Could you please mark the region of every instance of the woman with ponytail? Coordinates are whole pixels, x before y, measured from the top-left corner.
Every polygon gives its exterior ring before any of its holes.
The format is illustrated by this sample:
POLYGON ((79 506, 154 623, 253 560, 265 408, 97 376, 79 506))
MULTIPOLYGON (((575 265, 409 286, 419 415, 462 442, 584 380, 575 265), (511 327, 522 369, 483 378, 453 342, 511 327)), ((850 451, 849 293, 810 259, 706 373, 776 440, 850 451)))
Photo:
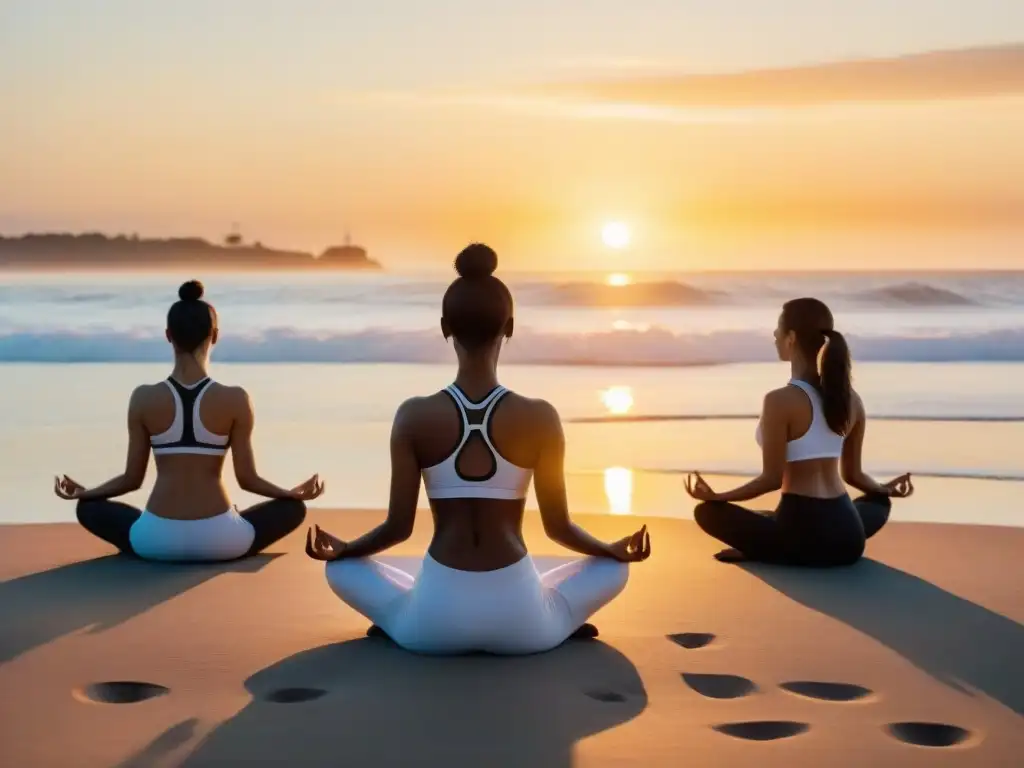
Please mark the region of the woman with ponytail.
POLYGON ((153 560, 182 561, 224 561, 254 554, 299 527, 305 518, 305 502, 322 494, 323 484, 316 475, 290 491, 270 483, 257 473, 251 440, 254 413, 246 390, 213 382, 208 373, 210 351, 218 339, 217 312, 203 297, 203 284, 194 280, 182 284, 167 316, 166 337, 174 352, 174 365, 170 376, 160 383, 140 386, 133 392, 127 408, 128 444, 125 472, 90 490, 66 475, 55 477, 54 491, 61 499, 77 501, 77 519, 86 530, 126 553, 153 560), (242 489, 271 499, 239 513, 230 503, 220 475, 230 446, 236 478, 242 489), (144 511, 112 499, 142 487, 151 450, 154 456, 157 478, 144 511))
POLYGON ((715 493, 697 472, 686 478, 687 492, 700 502, 693 512, 698 525, 707 533, 730 547, 715 556, 723 562, 747 560, 822 567, 852 564, 863 554, 866 539, 878 532, 888 520, 892 498, 905 498, 914 491, 909 473, 881 485, 863 471, 861 459, 866 417, 862 401, 852 388, 850 353, 843 335, 834 329, 832 313, 824 303, 814 298, 801 298, 785 303, 774 336, 779 358, 792 364, 789 385, 766 394, 756 436, 762 450, 762 472, 757 478, 731 491, 715 493), (751 511, 736 504, 781 489, 781 501, 773 513, 751 511), (853 501, 847 493, 846 484, 865 494, 853 501))
POLYGON ((498 383, 498 359, 504 342, 513 336, 513 299, 507 286, 494 275, 498 257, 487 245, 472 244, 454 260, 458 276, 443 295, 440 326, 443 337, 453 345, 458 364, 454 382, 441 391, 408 400, 399 407, 392 426, 390 501, 386 521, 361 537, 345 542, 316 527, 307 534, 307 555, 325 563, 326 582, 340 599, 373 622, 369 634, 387 636, 406 650, 432 654, 454 654, 475 651, 510 655, 536 653, 554 648, 570 637, 595 637, 596 629, 585 621, 624 590, 630 567, 650 556, 650 539, 644 527, 612 543, 599 541, 576 525, 569 515, 564 477, 564 437, 558 413, 549 403, 511 392, 498 383), (522 531, 525 502, 532 479, 545 532, 551 539, 584 557, 540 574, 527 550, 522 531), (411 537, 422 478, 432 513, 435 533, 423 560, 406 571, 371 557, 411 537))

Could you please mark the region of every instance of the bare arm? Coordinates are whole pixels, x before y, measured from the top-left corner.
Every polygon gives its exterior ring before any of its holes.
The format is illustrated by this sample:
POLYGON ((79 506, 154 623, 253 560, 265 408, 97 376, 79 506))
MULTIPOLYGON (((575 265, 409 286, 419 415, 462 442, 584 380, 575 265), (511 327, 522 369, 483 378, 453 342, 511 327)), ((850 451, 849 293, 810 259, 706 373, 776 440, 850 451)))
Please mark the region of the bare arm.
POLYGON ((866 413, 862 402, 859 397, 855 394, 854 405, 855 420, 844 442, 843 447, 840 466, 842 479, 850 486, 866 494, 873 494, 890 495, 890 489, 880 484, 864 471, 862 467, 862 453, 866 423, 866 413))
POLYGON ((544 430, 544 439, 534 477, 535 488, 545 533, 554 541, 573 551, 584 555, 602 557, 615 557, 608 546, 595 538, 571 521, 568 510, 564 473, 565 438, 559 416, 553 407, 545 402, 546 424, 544 430))
POLYGON ((732 502, 745 501, 781 489, 784 476, 788 436, 787 413, 784 391, 775 391, 767 394, 763 402, 761 421, 762 439, 762 470, 759 476, 745 484, 730 491, 714 494, 712 500, 732 502))
POLYGON ((149 435, 142 421, 142 410, 143 392, 141 388, 135 390, 130 398, 127 417, 128 445, 125 468, 124 472, 101 485, 81 492, 76 498, 86 501, 113 498, 139 489, 144 481, 149 461, 149 435))
POLYGON ((295 491, 281 488, 263 478, 256 469, 252 440, 254 425, 254 408, 247 392, 239 389, 239 402, 230 433, 230 440, 234 472, 240 488, 245 491, 269 498, 297 498, 295 491))
POLYGON ((414 401, 408 401, 399 408, 394 420, 390 441, 391 475, 388 515, 383 523, 357 539, 344 545, 340 558, 360 558, 374 555, 408 539, 413 531, 420 484, 420 470, 409 431, 410 410, 414 401))

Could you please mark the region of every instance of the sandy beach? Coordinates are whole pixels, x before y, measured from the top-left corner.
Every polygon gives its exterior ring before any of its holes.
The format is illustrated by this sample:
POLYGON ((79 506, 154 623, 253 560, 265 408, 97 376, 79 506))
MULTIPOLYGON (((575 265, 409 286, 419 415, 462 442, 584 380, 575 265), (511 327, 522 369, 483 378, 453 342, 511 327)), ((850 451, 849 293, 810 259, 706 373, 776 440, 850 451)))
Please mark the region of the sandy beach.
POLYGON ((244 766, 447 768, 1024 768, 1024 79, 1024 0, 633 2, 180 2, 0 0, 0 104, 7 105, 0 158, 0 768, 192 768, 244 766), (416 574, 432 537, 431 503, 440 518, 436 593, 425 579, 407 604, 365 563, 330 571, 336 589, 411 648, 455 639, 465 647, 549 647, 590 617, 600 633, 530 657, 432 657, 404 651, 336 596, 296 529, 302 499, 308 519, 349 543, 392 515, 388 528, 347 551, 364 554, 417 516, 412 538, 377 557, 416 574), (861 533, 840 491, 895 497, 885 525, 873 498, 860 509, 867 554, 853 566, 817 570, 715 560, 723 545, 697 527, 697 499, 738 502, 749 510, 782 509, 774 524, 732 508, 699 523, 750 556, 843 559, 861 533), (541 500, 549 529, 579 549, 637 562, 621 595, 623 566, 583 568, 556 594, 539 591, 515 539, 520 524, 539 573, 577 558, 543 533, 541 500), (180 565, 120 556, 109 543, 156 558, 203 548, 235 562, 180 565), (606 545, 576 539, 563 511, 606 545), (624 543, 646 524, 653 552, 624 543), (447 566, 505 569, 466 577, 447 566))
MULTIPOLYGON (((867 558, 852 568, 823 571, 718 564, 711 556, 717 547, 689 521, 647 518, 656 552, 650 561, 634 568, 626 592, 596 616, 600 640, 572 642, 550 653, 526 658, 426 658, 405 653, 383 640, 364 638, 367 622, 337 600, 325 585, 321 566, 303 557, 295 535, 253 560, 218 566, 167 566, 120 558, 72 524, 5 526, 0 552, 0 764, 14 766, 390 765, 399 766, 599 766, 620 765, 767 766, 1017 766, 1024 758, 1024 564, 1024 530, 998 527, 893 523, 869 544, 867 558)), ((383 513, 313 510, 309 519, 349 537, 378 521, 383 513)), ((525 534, 538 559, 564 557, 530 514, 525 534)), ((422 554, 430 535, 428 515, 421 515, 413 538, 393 552, 406 562, 422 554)), ((627 522, 610 516, 587 516, 581 521, 598 536, 612 537, 627 522)))

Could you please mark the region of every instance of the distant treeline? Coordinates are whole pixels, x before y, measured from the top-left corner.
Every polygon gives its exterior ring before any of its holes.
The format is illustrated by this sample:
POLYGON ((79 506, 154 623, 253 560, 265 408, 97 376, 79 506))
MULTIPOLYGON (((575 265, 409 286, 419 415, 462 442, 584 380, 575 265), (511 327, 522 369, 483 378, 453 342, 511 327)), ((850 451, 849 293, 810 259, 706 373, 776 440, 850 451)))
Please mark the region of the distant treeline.
POLYGON ((355 245, 331 246, 318 256, 302 251, 281 250, 264 246, 260 243, 243 243, 238 235, 230 236, 225 244, 215 244, 201 238, 174 238, 164 239, 144 238, 134 234, 110 236, 100 233, 34 233, 16 237, 0 237, 0 267, 43 268, 119 267, 128 269, 200 264, 214 267, 264 269, 359 269, 378 270, 382 268, 378 262, 369 258, 365 249, 355 245))

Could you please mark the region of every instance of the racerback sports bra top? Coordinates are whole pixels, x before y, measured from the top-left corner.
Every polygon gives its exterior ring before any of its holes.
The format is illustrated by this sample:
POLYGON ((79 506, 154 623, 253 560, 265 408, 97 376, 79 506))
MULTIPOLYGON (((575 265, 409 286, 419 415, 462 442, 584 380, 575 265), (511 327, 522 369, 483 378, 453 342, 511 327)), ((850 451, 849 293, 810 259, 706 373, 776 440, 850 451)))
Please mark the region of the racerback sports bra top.
MULTIPOLYGON (((812 409, 812 422, 806 433, 799 438, 788 442, 786 449, 786 459, 787 463, 825 458, 841 458, 845 437, 832 431, 824 416, 821 395, 813 385, 799 379, 790 379, 789 385, 797 387, 806 393, 810 401, 812 409)), ((755 434, 758 445, 763 445, 763 435, 762 426, 759 420, 755 434)))
POLYGON ((521 500, 526 498, 533 470, 516 466, 503 457, 494 446, 490 433, 491 418, 497 405, 508 391, 505 387, 498 386, 479 402, 473 402, 454 384, 443 390, 456 405, 461 417, 460 438, 453 452, 445 460, 422 470, 422 477, 428 499, 474 498, 479 499, 521 500), (457 466, 459 456, 474 433, 478 433, 484 442, 492 458, 493 470, 482 478, 470 478, 461 474, 457 466))
POLYGON ((150 441, 153 455, 189 454, 221 456, 225 455, 229 446, 229 437, 215 434, 207 430, 201 421, 200 406, 204 394, 214 382, 208 377, 190 385, 184 385, 172 378, 165 379, 165 383, 174 397, 175 411, 174 419, 169 429, 159 435, 151 436, 150 441))

